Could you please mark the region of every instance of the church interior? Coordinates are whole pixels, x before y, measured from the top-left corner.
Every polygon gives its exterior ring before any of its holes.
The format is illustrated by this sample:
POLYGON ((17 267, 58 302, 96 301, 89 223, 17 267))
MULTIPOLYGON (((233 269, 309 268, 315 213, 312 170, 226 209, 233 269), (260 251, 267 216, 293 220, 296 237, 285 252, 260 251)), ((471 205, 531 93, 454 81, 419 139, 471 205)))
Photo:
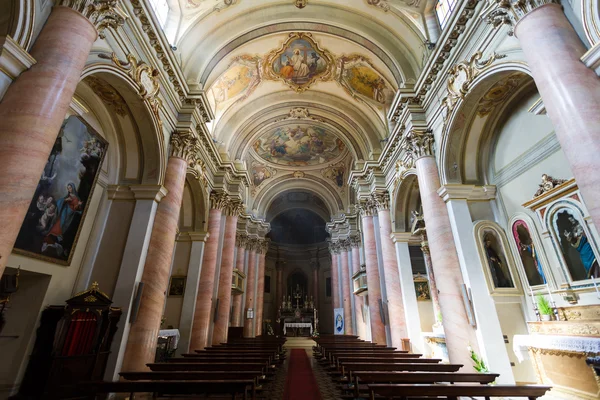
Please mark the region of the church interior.
POLYGON ((430 399, 485 398, 600 399, 600 211, 600 89, 600 0, 1 0, 0 5, 0 337, 0 399, 188 398, 235 399, 430 399))

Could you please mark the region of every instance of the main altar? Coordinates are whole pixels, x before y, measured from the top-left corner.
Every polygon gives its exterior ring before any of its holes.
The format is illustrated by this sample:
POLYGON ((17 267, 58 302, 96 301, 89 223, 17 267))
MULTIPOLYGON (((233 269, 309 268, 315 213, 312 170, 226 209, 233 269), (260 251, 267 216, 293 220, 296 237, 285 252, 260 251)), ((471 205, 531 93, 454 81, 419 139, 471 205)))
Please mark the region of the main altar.
POLYGON ((278 317, 277 319, 279 331, 285 336, 312 336, 317 329, 318 323, 318 311, 314 306, 314 302, 313 297, 304 293, 298 284, 292 294, 282 298, 282 302, 278 310, 278 317))

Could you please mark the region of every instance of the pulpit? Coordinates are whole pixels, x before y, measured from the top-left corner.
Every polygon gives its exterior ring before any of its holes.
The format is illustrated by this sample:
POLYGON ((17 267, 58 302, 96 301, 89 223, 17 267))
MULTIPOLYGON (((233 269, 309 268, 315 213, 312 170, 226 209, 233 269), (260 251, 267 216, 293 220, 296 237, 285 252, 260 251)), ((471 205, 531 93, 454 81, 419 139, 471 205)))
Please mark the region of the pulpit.
POLYGON ((553 385, 552 393, 557 397, 585 399, 600 399, 600 384, 597 380, 593 367, 586 363, 588 357, 600 356, 600 306, 591 305, 559 308, 560 321, 544 321, 528 322, 530 335, 515 335, 513 342, 513 350, 519 361, 530 358, 533 363, 538 383, 553 385))

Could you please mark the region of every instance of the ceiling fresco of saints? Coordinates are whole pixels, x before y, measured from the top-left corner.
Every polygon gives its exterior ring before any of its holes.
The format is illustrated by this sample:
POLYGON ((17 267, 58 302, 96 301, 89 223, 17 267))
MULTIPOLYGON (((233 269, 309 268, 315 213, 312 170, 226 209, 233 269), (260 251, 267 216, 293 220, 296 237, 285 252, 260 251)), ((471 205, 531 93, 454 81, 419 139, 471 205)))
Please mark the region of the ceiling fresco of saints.
POLYGON ((258 157, 270 163, 287 166, 312 166, 327 163, 337 158, 345 152, 345 145, 337 136, 321 127, 303 123, 298 124, 282 126, 264 134, 253 143, 253 149, 258 157))
POLYGON ((230 103, 247 98, 260 83, 259 62, 259 58, 246 55, 242 55, 234 59, 228 68, 213 84, 209 90, 209 100, 216 111, 220 110, 230 103))

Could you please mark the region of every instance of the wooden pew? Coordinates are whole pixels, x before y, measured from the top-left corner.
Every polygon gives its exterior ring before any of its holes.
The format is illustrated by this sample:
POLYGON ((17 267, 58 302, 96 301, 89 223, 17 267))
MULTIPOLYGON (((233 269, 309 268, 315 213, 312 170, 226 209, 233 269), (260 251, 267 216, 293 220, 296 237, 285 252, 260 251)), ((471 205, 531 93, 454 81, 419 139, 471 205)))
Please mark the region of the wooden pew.
POLYGON ((526 397, 530 400, 534 400, 544 395, 550 388, 549 386, 537 385, 526 385, 522 386, 508 385, 496 385, 492 386, 484 385, 459 385, 437 384, 369 384, 370 399, 374 400, 376 394, 387 399, 399 398, 404 399, 411 396, 444 398, 456 400, 460 397, 483 397, 488 400, 492 397, 526 397))
POLYGON ((262 374, 268 374, 270 370, 267 363, 252 363, 238 362, 234 363, 216 362, 206 362, 202 363, 198 362, 167 362, 165 363, 150 363, 146 365, 153 371, 232 371, 261 371, 262 374))
POLYGON ((364 362, 362 363, 341 363, 341 374, 344 378, 348 373, 348 382, 352 382, 352 375, 353 371, 367 371, 410 372, 456 372, 464 365, 460 364, 427 364, 405 363, 374 363, 364 362))

